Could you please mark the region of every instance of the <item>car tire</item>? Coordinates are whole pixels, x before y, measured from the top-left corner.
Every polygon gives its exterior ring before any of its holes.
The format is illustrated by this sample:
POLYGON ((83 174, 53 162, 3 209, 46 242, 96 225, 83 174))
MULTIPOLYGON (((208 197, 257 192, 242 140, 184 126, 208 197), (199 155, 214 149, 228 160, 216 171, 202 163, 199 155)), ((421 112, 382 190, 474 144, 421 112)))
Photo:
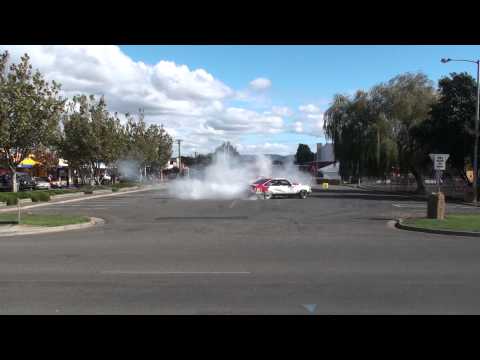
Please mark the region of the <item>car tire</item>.
POLYGON ((302 199, 306 199, 307 197, 307 191, 303 190, 299 192, 299 198, 302 199))
POLYGON ((267 199, 272 199, 273 197, 272 193, 268 192, 265 192, 264 195, 264 199, 269 200, 267 199))

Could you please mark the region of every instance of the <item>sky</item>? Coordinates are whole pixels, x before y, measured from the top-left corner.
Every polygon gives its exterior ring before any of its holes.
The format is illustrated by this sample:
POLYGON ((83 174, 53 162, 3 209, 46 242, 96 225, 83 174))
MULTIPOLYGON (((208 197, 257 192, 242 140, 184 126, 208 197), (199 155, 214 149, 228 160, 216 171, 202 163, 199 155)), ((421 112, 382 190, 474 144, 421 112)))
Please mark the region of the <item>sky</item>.
POLYGON ((444 65, 439 60, 444 57, 467 59, 480 59, 480 46, 385 46, 381 45, 329 46, 270 46, 266 45, 244 46, 197 45, 165 46, 108 45, 104 46, 32 45, 0 45, 0 51, 9 50, 14 62, 24 53, 29 53, 34 68, 38 68, 48 80, 60 81, 64 96, 86 93, 104 95, 111 112, 132 113, 144 108, 146 122, 162 124, 174 138, 182 140, 182 154, 208 153, 224 141, 231 141, 242 154, 294 154, 299 143, 308 144, 314 153, 318 142, 326 143, 323 131, 323 115, 335 93, 352 94, 359 89, 366 90, 401 73, 421 71, 437 84, 438 79, 451 73, 467 71, 475 77, 476 71, 474 64, 452 62, 444 65))

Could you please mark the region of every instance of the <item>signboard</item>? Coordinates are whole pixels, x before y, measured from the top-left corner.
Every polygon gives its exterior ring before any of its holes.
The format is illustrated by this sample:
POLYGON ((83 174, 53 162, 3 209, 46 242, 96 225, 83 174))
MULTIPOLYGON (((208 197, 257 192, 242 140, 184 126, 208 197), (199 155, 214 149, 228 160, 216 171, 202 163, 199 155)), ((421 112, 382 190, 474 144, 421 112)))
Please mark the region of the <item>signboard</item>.
POLYGON ((449 156, 449 154, 429 154, 429 155, 432 160, 434 164, 434 170, 445 170, 446 168, 446 161, 448 160, 449 156))

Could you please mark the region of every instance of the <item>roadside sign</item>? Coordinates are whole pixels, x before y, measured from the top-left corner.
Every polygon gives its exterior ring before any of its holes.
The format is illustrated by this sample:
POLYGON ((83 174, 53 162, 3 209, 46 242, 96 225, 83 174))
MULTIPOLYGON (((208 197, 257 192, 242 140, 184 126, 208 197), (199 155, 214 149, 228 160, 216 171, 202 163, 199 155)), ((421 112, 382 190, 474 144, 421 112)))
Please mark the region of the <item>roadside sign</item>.
POLYGON ((448 160, 449 156, 449 154, 429 154, 429 155, 432 160, 434 164, 434 170, 445 170, 446 168, 446 161, 448 160))

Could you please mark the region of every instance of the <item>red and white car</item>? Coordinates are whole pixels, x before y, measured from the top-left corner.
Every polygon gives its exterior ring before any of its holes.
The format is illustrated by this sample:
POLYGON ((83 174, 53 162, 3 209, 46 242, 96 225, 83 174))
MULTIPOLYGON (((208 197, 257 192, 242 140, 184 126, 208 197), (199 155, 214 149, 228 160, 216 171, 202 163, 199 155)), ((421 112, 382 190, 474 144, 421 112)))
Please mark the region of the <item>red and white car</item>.
POLYGON ((261 178, 252 183, 250 188, 251 192, 266 199, 270 199, 274 197, 280 196, 297 197, 304 199, 312 192, 310 185, 298 184, 282 178, 261 178))

